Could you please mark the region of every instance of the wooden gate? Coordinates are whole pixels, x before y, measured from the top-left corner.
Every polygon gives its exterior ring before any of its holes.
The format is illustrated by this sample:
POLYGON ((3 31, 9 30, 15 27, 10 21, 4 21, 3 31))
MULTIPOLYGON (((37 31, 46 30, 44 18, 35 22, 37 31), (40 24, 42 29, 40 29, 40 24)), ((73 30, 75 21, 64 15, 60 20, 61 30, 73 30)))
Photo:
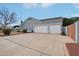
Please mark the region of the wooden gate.
POLYGON ((70 24, 72 25, 69 25, 67 29, 69 30, 67 30, 68 32, 68 36, 74 40, 75 40, 75 24, 70 24))

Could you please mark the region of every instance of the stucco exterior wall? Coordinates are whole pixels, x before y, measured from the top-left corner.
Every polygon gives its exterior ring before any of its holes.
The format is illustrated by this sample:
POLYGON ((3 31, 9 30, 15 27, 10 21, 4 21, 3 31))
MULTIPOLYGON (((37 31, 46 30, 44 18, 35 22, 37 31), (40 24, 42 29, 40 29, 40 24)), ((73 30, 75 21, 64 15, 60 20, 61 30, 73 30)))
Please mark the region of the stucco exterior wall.
POLYGON ((22 25, 22 29, 33 29, 34 25, 39 24, 41 24, 41 22, 37 20, 29 20, 23 23, 25 24, 22 25))
POLYGON ((47 20, 41 22, 44 24, 55 24, 62 25, 62 20, 64 19, 60 18, 59 19, 47 20))
POLYGON ((43 21, 37 20, 29 20, 25 22, 21 25, 21 29, 32 29, 33 31, 34 27, 35 26, 39 26, 37 25, 41 26, 45 26, 48 25, 46 26, 53 25, 60 25, 61 27, 62 23, 62 20, 64 19, 60 18, 62 19, 58 19, 48 20, 43 21))
POLYGON ((79 21, 75 23, 76 27, 75 25, 76 29, 76 31, 74 32, 76 32, 75 36, 76 42, 77 43, 79 44, 79 21))

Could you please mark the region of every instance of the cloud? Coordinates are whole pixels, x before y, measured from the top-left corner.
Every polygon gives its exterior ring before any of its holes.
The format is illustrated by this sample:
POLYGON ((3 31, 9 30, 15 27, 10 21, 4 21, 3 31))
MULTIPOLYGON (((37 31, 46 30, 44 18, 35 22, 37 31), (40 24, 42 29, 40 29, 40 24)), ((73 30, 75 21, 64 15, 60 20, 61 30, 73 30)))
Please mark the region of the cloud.
POLYGON ((32 8, 37 7, 38 4, 36 3, 23 3, 22 6, 26 8, 32 8))
POLYGON ((41 3, 41 5, 40 6, 44 8, 50 7, 51 6, 55 4, 49 3, 41 3))
POLYGON ((72 15, 72 17, 79 17, 79 13, 72 15))
POLYGON ((79 8, 79 3, 75 3, 73 4, 72 4, 75 8, 79 8))
POLYGON ((35 7, 47 8, 55 4, 52 3, 25 3, 21 5, 26 8, 37 8, 35 7))

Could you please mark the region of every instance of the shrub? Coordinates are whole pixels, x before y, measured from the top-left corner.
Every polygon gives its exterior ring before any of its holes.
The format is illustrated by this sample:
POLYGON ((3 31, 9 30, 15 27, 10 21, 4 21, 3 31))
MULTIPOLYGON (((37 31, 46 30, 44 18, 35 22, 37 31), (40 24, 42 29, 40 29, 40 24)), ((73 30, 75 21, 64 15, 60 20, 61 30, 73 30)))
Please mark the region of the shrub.
POLYGON ((23 33, 27 33, 27 29, 23 29, 22 31, 23 33))
POLYGON ((7 28, 6 28, 1 31, 5 34, 3 35, 10 35, 10 34, 12 30, 13 29, 7 28))
POLYGON ((20 32, 20 29, 16 29, 17 32, 20 32))
POLYGON ((1 33, 2 29, 0 26, 0 31, 1 33))
POLYGON ((79 21, 79 18, 77 17, 74 17, 70 18, 65 18, 64 17, 62 26, 67 26, 72 24, 76 22, 77 21, 79 21))
POLYGON ((63 32, 60 34, 66 36, 65 32, 63 32))

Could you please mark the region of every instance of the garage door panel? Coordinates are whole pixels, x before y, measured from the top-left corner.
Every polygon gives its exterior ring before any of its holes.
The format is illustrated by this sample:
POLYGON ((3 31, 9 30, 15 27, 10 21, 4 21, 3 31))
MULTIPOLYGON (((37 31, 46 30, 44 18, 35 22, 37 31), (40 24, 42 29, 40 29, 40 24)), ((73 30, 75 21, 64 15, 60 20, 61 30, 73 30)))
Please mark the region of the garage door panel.
POLYGON ((61 33, 61 26, 59 25, 54 25, 50 26, 35 26, 34 28, 34 32, 37 33, 61 33))
POLYGON ((61 33, 61 26, 57 25, 53 26, 49 26, 49 32, 52 33, 61 33))
POLYGON ((35 26, 34 31, 34 32, 39 33, 48 33, 48 26, 35 26))

